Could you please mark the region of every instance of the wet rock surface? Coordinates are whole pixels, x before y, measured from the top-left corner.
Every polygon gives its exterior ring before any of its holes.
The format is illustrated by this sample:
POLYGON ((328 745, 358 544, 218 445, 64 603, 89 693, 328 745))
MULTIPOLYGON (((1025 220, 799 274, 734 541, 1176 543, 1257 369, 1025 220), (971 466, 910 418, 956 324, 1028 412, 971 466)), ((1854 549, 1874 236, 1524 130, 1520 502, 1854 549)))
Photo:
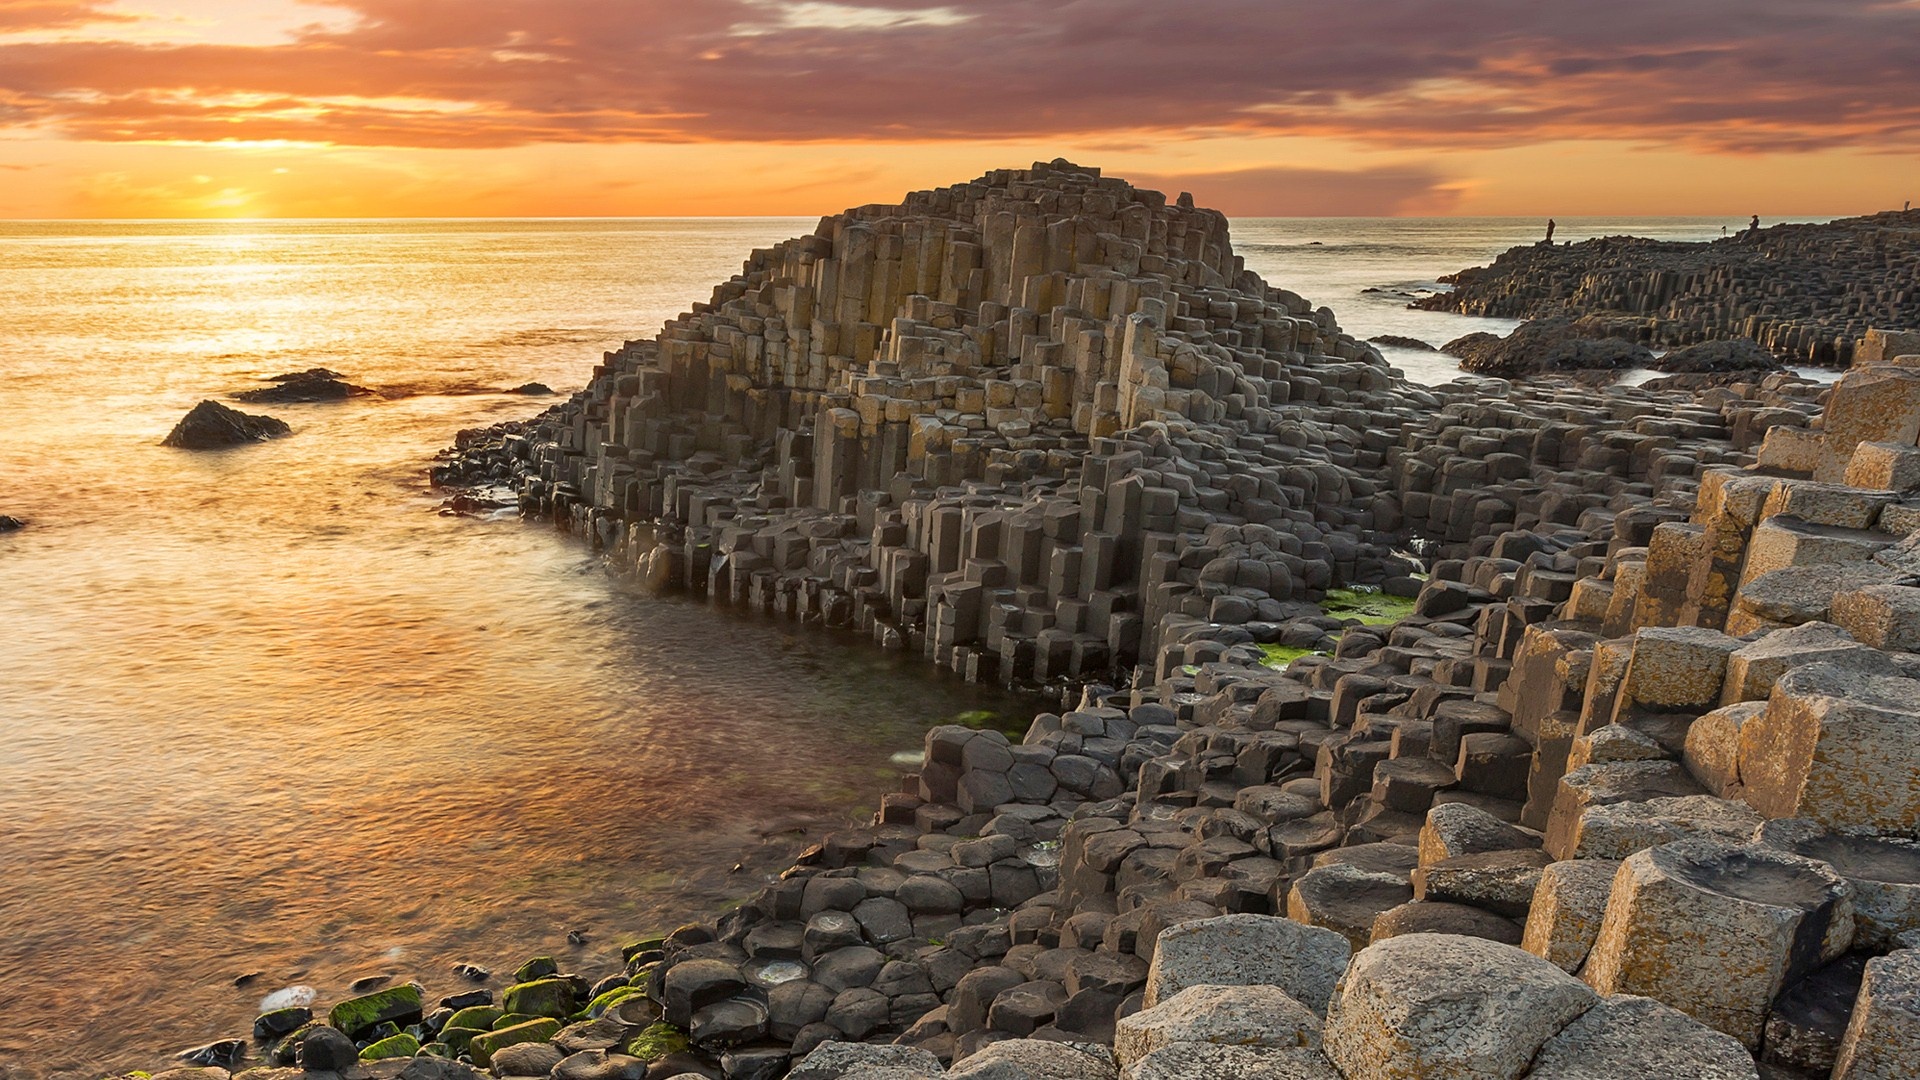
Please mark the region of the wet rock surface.
POLYGON ((292 431, 285 422, 270 416, 248 414, 211 400, 205 400, 196 405, 176 425, 161 443, 165 446, 184 449, 216 449, 287 436, 292 431))
POLYGON ((344 376, 325 368, 313 368, 305 371, 284 374, 268 379, 275 385, 238 392, 232 395, 237 400, 253 403, 303 403, 344 400, 350 397, 372 393, 368 389, 346 382, 344 376))

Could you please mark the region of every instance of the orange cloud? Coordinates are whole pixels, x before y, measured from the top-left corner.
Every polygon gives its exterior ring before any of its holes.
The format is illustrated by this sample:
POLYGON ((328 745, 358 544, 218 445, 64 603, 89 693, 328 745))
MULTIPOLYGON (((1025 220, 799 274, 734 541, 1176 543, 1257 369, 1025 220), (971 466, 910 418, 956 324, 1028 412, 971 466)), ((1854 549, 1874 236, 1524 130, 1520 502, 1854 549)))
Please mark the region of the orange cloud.
POLYGON ((1417 166, 1394 165, 1348 170, 1277 166, 1166 175, 1152 173, 1128 174, 1136 185, 1172 192, 1189 191, 1208 206, 1234 217, 1292 216, 1443 216, 1456 210, 1462 194, 1459 185, 1434 169, 1417 166))
POLYGON ((0 33, 13 33, 32 30, 58 29, 107 22, 133 22, 137 17, 128 14, 108 11, 110 0, 0 0, 0 33))
MULTIPOLYGON (((1616 0, 1607 4, 1538 0, 1281 0, 1079 0, 1038 5, 1027 0, 859 0, 851 3, 733 0, 315 0, 354 17, 344 29, 310 26, 278 45, 159 45, 112 39, 110 24, 94 40, 0 43, 0 126, 88 141, 292 140, 353 146, 495 147, 574 142, 754 142, 975 140, 1114 136, 1197 137, 1227 132, 1331 137, 1390 147, 1507 147, 1554 139, 1625 140, 1726 154, 1859 147, 1908 154, 1920 149, 1920 69, 1910 55, 1920 36, 1920 7, 1874 0, 1616 0)), ((99 3, 0 0, 0 29, 79 24, 124 16, 99 3)))

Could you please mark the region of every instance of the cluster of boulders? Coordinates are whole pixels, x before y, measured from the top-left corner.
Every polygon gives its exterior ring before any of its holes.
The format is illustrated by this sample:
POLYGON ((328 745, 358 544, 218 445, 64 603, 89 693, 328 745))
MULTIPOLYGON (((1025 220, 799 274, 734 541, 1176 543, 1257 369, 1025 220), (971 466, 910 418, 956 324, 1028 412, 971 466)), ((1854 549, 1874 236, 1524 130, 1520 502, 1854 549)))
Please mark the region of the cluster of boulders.
POLYGON ((1574 244, 1517 246, 1488 266, 1464 270, 1448 278, 1451 290, 1417 298, 1414 307, 1517 319, 1586 317, 1607 328, 1592 337, 1622 337, 1658 348, 1675 348, 1724 339, 1751 339, 1770 354, 1789 362, 1847 366, 1854 343, 1871 327, 1908 322, 1920 297, 1920 211, 1905 211, 1810 225, 1781 225, 1710 243, 1663 242, 1631 237, 1607 237, 1574 244))
POLYGON ((815 234, 766 253, 659 340, 613 353, 589 389, 527 426, 468 435, 437 478, 517 483, 523 506, 596 538, 621 567, 768 611, 862 630, 979 678, 1067 680, 1075 707, 1037 716, 1022 740, 955 726, 929 732, 923 761, 866 826, 835 834, 718 922, 634 945, 627 969, 600 982, 526 969, 498 1007, 388 1019, 325 1041, 335 1056, 293 1053, 311 1073, 404 1036, 425 1056, 348 1065, 394 1076, 656 1076, 1157 1080, 1161 1078, 1646 1077, 1894 1078, 1920 1074, 1920 337, 1870 332, 1831 390, 1780 373, 1688 393, 1548 380, 1409 388, 1365 348, 1237 268, 1218 218, 1058 162, 827 219, 815 234), (1331 590, 1361 584, 1411 600, 1385 616, 1342 618, 1331 590), (1395 552, 1418 540, 1430 573, 1395 552))

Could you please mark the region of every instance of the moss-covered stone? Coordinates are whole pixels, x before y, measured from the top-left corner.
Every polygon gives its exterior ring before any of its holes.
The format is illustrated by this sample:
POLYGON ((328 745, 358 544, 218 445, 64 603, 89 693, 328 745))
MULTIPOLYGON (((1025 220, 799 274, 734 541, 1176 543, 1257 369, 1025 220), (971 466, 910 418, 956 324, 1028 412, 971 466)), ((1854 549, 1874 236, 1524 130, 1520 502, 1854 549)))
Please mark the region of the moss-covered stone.
POLYGON ((1387 595, 1375 589, 1359 588, 1329 590, 1321 606, 1329 616, 1344 619, 1355 619, 1367 625, 1385 625, 1398 622, 1411 616, 1414 611, 1415 599, 1387 595))
POLYGON ((607 1010, 622 1001, 643 994, 641 989, 631 985, 624 985, 607 991, 594 998, 583 1011, 587 1018, 596 1019, 605 1014, 607 1010))
POLYGON ((455 1012, 447 1021, 444 1027, 449 1028, 458 1027, 482 1030, 490 1030, 505 1015, 505 1011, 497 1006, 482 1005, 468 1007, 455 1012))
POLYGON ((511 986, 504 991, 503 1002, 506 1012, 542 1017, 565 1018, 575 1010, 575 993, 573 984, 566 979, 547 978, 511 986))
POLYGON ((450 1025, 440 1032, 438 1039, 456 1055, 466 1051, 474 1038, 488 1033, 488 1029, 482 1028, 458 1027, 450 1025))
POLYGON ((620 1050, 624 1053, 650 1063, 675 1053, 690 1052, 690 1043, 685 1033, 679 1027, 661 1021, 649 1026, 627 1040, 620 1050))
POLYGON ((296 1064, 298 1048, 303 1038, 314 1025, 308 1022, 274 1041, 264 1054, 267 1064, 284 1067, 296 1064))
POLYGON ((422 987, 409 983, 337 1003, 329 1011, 328 1024, 355 1038, 382 1023, 415 1023, 422 1019, 424 1003, 422 987))
POLYGON ((515 983, 527 983, 551 977, 559 973, 557 962, 551 956, 538 956, 529 960, 515 971, 515 983))
POLYGON ((533 1014, 513 1013, 505 1013, 491 1025, 491 1030, 502 1030, 544 1018, 533 1014))
POLYGON ((623 962, 630 962, 639 954, 663 950, 665 942, 665 936, 655 935, 635 941, 623 946, 621 950, 623 962))
POLYGON ((1275 644, 1260 645, 1266 666, 1274 668, 1284 668, 1293 661, 1303 656, 1316 654, 1317 650, 1301 647, 1292 647, 1275 644))
POLYGON ((359 1055, 362 1061, 371 1061, 398 1058, 411 1058, 421 1051, 421 1044, 413 1035, 402 1032, 369 1044, 359 1055))
POLYGON ((435 1057, 445 1059, 451 1059, 456 1056, 456 1052, 443 1042, 432 1042, 423 1045, 421 1049, 422 1053, 435 1057))
POLYGON ((542 1018, 473 1037, 468 1045, 468 1052, 475 1065, 483 1067, 490 1065, 493 1054, 506 1047, 525 1043, 550 1041, 561 1029, 560 1021, 554 1019, 542 1018))

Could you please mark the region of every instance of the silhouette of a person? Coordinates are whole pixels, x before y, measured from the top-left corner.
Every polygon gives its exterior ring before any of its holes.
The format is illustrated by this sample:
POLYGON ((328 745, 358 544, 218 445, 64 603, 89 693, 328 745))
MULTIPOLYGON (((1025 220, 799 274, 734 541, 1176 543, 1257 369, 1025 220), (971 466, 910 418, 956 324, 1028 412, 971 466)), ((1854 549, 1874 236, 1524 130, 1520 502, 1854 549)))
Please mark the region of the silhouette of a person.
POLYGON ((1751 234, 1756 234, 1761 230, 1759 215, 1753 215, 1749 225, 1748 232, 1751 234))
POLYGON ((1548 246, 1552 244, 1556 227, 1556 222, 1550 218, 1547 224, 1545 242, 1548 246))

